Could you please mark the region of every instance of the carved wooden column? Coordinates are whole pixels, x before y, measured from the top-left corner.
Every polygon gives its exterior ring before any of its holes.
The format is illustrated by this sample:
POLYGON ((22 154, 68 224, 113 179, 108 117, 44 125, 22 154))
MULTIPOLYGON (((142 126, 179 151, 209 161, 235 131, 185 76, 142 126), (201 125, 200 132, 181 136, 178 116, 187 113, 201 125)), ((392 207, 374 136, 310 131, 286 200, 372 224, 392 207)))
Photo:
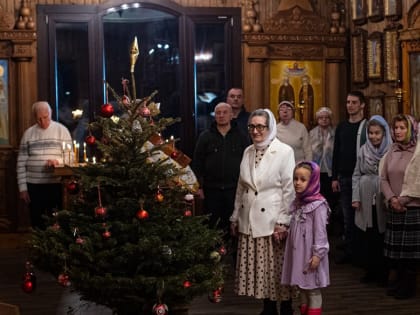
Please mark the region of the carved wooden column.
POLYGON ((0 199, 0 216, 2 219, 0 226, 0 231, 12 232, 27 230, 30 224, 29 219, 28 212, 25 205, 19 200, 16 179, 16 165, 17 151, 19 144, 20 138, 24 130, 32 124, 31 105, 36 99, 36 68, 33 59, 35 55, 34 45, 36 38, 36 32, 33 30, 22 30, 8 29, 0 32, 0 57, 9 60, 8 84, 9 88, 8 106, 9 128, 10 133, 8 145, 0 146, 0 197, 5 197, 0 199))
POLYGON ((23 131, 32 124, 33 120, 31 110, 31 105, 36 99, 36 85, 31 74, 33 66, 31 62, 35 54, 33 44, 36 38, 36 33, 33 31, 14 31, 15 36, 12 40, 12 59, 16 65, 16 86, 17 98, 16 102, 21 110, 18 116, 18 125, 16 131, 18 135, 22 135, 23 131))
POLYGON ((326 93, 327 93, 325 106, 330 107, 333 113, 338 113, 333 116, 333 124, 336 125, 339 121, 339 114, 344 107, 344 101, 340 92, 342 86, 347 86, 344 78, 340 77, 340 64, 336 62, 328 62, 326 65, 326 80, 327 78, 326 86, 327 84, 326 93))
POLYGON ((249 63, 249 79, 247 83, 250 86, 246 86, 246 95, 248 95, 247 100, 249 102, 247 110, 251 111, 259 108, 266 107, 265 100, 264 90, 265 82, 265 74, 264 69, 267 53, 267 47, 265 46, 248 44, 248 50, 249 54, 247 60, 249 63))

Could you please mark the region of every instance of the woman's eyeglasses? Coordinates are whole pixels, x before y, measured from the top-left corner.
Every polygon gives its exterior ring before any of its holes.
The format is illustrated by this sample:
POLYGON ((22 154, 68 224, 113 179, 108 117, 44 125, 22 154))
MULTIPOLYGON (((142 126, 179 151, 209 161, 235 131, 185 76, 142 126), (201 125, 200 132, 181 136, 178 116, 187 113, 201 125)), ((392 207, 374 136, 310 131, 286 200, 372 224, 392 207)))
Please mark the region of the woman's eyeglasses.
POLYGON ((249 126, 248 124, 248 131, 252 131, 256 129, 259 132, 265 131, 263 130, 266 128, 268 127, 265 125, 257 124, 259 125, 254 125, 250 124, 249 126))

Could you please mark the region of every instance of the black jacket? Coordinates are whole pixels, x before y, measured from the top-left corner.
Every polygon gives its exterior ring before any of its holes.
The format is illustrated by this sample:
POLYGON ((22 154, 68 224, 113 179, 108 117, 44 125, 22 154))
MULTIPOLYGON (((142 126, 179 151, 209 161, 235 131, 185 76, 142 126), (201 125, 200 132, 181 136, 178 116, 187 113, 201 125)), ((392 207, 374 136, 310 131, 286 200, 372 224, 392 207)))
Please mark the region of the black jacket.
POLYGON ((200 184, 203 188, 231 189, 236 187, 239 175, 240 164, 242 159, 242 155, 244 150, 249 144, 248 138, 237 126, 235 122, 231 122, 231 128, 224 137, 218 130, 214 121, 210 128, 201 133, 196 144, 192 163, 192 167, 197 177, 200 184))

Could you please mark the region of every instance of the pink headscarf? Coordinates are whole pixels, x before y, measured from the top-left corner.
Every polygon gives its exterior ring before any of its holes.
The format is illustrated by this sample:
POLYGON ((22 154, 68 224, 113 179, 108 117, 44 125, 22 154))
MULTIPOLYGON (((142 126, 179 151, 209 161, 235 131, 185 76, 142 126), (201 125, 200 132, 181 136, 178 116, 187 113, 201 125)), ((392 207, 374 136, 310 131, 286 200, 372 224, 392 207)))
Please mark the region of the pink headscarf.
POLYGON ((324 196, 320 192, 320 169, 317 163, 310 161, 302 161, 295 166, 295 170, 303 165, 308 165, 312 170, 308 185, 304 191, 300 193, 296 193, 296 198, 294 202, 295 206, 309 203, 318 200, 325 200, 324 196))

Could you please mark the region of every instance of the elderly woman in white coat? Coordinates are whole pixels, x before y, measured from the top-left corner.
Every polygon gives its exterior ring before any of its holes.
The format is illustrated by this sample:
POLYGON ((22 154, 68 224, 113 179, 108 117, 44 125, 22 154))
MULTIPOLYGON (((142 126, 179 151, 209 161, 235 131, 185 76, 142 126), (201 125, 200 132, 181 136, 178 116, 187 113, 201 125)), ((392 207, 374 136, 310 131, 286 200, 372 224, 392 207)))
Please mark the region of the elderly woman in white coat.
POLYGON ((282 315, 293 314, 291 305, 290 288, 281 286, 280 282, 284 249, 284 242, 290 220, 289 207, 294 198, 293 179, 293 171, 295 164, 293 149, 276 138, 276 123, 273 113, 267 109, 259 109, 250 114, 248 126, 249 133, 253 143, 244 152, 240 168, 240 175, 236 194, 234 211, 230 219, 232 235, 238 235, 238 248, 235 283, 235 292, 239 295, 251 296, 264 301, 264 308, 261 315, 277 315, 277 301, 280 297, 282 302, 280 308, 282 315))

